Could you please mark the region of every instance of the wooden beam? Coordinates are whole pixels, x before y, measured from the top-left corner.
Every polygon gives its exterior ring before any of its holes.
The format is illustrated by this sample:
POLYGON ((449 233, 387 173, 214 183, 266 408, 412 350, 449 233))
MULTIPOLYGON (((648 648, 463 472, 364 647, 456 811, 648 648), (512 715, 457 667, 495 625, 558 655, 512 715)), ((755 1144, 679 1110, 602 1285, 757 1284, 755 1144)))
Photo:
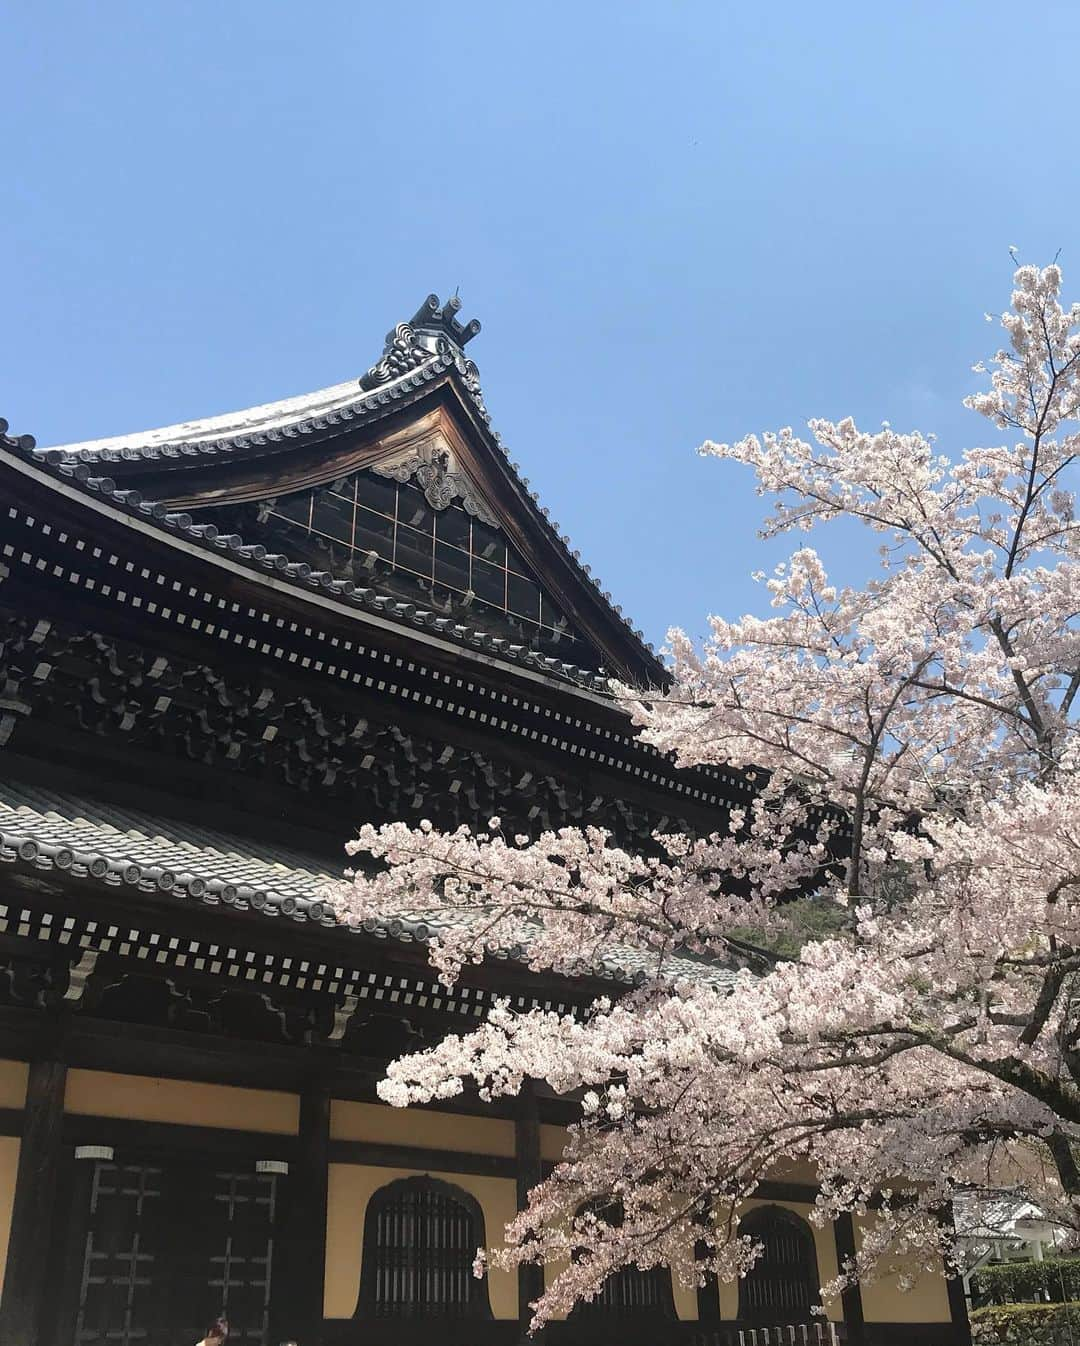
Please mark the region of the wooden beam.
MULTIPOLYGON (((337 1099, 378 1103, 376 1085, 385 1073, 386 1061, 344 1052, 331 1046, 293 1046, 111 1021, 80 1014, 71 1018, 65 1039, 65 1055, 70 1067, 300 1093, 315 1069, 337 1099)), ((28 1061, 40 1056, 55 1036, 49 1018, 36 1010, 0 1006, 0 1057, 28 1061)), ((513 1114, 508 1100, 485 1104, 477 1096, 467 1096, 442 1102, 435 1111, 475 1116, 508 1118, 513 1114)))
POLYGON ((297 1138, 292 1135, 218 1127, 69 1113, 63 1120, 63 1138, 70 1146, 90 1144, 107 1145, 119 1149, 135 1149, 177 1153, 194 1151, 220 1158, 229 1157, 242 1160, 279 1159, 291 1163, 295 1161, 298 1145, 297 1138))
MULTIPOLYGON (((194 1150, 211 1155, 253 1159, 277 1158, 296 1166, 302 1161, 303 1139, 279 1133, 123 1118, 67 1114, 63 1124, 63 1137, 68 1144, 106 1144, 111 1146, 174 1151, 194 1150)), ((328 1162, 335 1163, 478 1175, 513 1180, 518 1172, 517 1162, 509 1157, 361 1140, 329 1140, 328 1162)), ((0 1110, 0 1134, 20 1134, 17 1125, 5 1131, 5 1114, 21 1117, 15 1110, 0 1110)))
POLYGON ((13 1210, 0 1316, 0 1340, 7 1346, 38 1346, 49 1271, 49 1252, 59 1169, 63 1152, 62 1127, 67 1066, 57 1060, 38 1060, 30 1066, 23 1121, 13 1210))
MULTIPOLYGON (((529 1191, 542 1181, 542 1175, 539 1118, 535 1088, 531 1081, 526 1080, 518 1099, 518 1114, 515 1119, 515 1152, 517 1191, 517 1209, 521 1211, 527 1208, 529 1191)), ((523 1334, 527 1332, 531 1316, 530 1304, 536 1301, 544 1291, 544 1268, 530 1263, 518 1267, 519 1325, 523 1334)), ((496 1237, 495 1232, 488 1230, 488 1236, 491 1241, 496 1237)))
POLYGON ((402 1168, 421 1171, 469 1174, 502 1178, 513 1180, 519 1172, 516 1161, 508 1157, 433 1148, 356 1140, 332 1140, 329 1144, 329 1162, 336 1163, 402 1168))
MULTIPOLYGON (((344 1051, 333 1045, 287 1045, 101 1019, 81 1012, 68 1021, 65 1038, 65 1057, 70 1067, 300 1093, 315 1068, 336 1099, 378 1103, 377 1085, 385 1073, 386 1060, 344 1051)), ((0 1057, 28 1062, 48 1053, 55 1035, 51 1019, 36 1009, 0 1005, 0 1057)), ((416 1110, 510 1119, 515 1115, 512 1100, 482 1101, 473 1091, 451 1100, 440 1100, 436 1106, 416 1110)), ((541 1121, 564 1126, 580 1117, 580 1107, 566 1099, 541 1095, 537 1098, 541 1121)))
MULTIPOLYGON (((856 1284, 842 1289, 841 1296, 843 1314, 849 1346, 864 1346, 866 1340, 865 1321, 860 1286, 856 1284)), ((834 1236, 838 1266, 843 1271, 845 1263, 854 1260, 856 1253, 854 1224, 850 1212, 840 1212, 834 1223, 834 1236)))
POLYGON ((330 1130, 330 1094, 322 1084, 309 1086, 301 1095, 297 1160, 290 1170, 290 1213, 286 1236, 282 1241, 281 1280, 275 1275, 272 1290, 276 1327, 275 1336, 298 1340, 305 1346, 323 1346, 323 1323, 330 1130))
MULTIPOLYGON (((972 1335, 967 1303, 962 1276, 958 1274, 950 1275, 946 1274, 946 1284, 950 1315, 953 1326, 955 1346, 972 1346, 972 1335)), ((954 1227, 954 1213, 951 1203, 945 1209, 945 1218, 950 1226, 954 1227)))
MULTIPOLYGON (((698 1321, 707 1324, 714 1324, 720 1322, 721 1314, 718 1279, 715 1273, 709 1271, 705 1276, 705 1283, 697 1288, 698 1321)), ((711 1211, 699 1210, 695 1217, 695 1223, 702 1227, 706 1227, 713 1221, 714 1217, 711 1211)), ((695 1244, 695 1255, 699 1258, 703 1258, 709 1254, 709 1247, 702 1239, 695 1244)))

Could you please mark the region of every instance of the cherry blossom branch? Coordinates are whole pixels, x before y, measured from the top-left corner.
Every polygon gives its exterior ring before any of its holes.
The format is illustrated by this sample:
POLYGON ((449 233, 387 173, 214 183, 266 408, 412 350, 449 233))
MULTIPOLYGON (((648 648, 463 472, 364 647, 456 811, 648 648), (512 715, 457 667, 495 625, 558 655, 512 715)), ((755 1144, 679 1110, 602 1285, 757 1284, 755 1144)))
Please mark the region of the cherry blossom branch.
POLYGON ((657 835, 637 854, 600 829, 565 828, 526 835, 388 824, 362 827, 351 849, 363 862, 332 899, 346 923, 418 910, 435 928, 429 956, 447 982, 497 948, 535 970, 583 976, 632 948, 643 983, 574 1013, 516 1012, 498 1002, 477 1029, 391 1063, 379 1093, 397 1107, 449 1098, 469 1087, 485 1098, 508 1096, 538 1078, 581 1109, 563 1157, 489 1255, 500 1266, 538 1260, 554 1270, 535 1312, 538 1325, 596 1293, 622 1265, 669 1265, 685 1278, 744 1275, 756 1252, 740 1234, 740 1205, 768 1179, 797 1172, 818 1182, 817 1222, 851 1210, 867 1217, 854 1276, 939 1266, 952 1245, 940 1211, 972 1173, 1023 1173, 1046 1216, 1080 1235, 1080 1003, 1080 725, 1080 541, 1072 480, 1080 444, 1080 305, 1063 306, 1058 267, 1020 267, 987 387, 966 403, 1018 442, 973 447, 950 460, 926 436, 816 419, 804 441, 791 430, 702 447, 708 457, 749 467, 775 504, 762 529, 770 537, 850 518, 882 538, 880 571, 860 588, 834 586, 817 551, 802 546, 763 580, 770 616, 711 617, 704 642, 669 632, 670 689, 612 688, 642 739, 682 768, 721 766, 742 773, 751 793, 734 799, 709 836, 657 835), (580 1207, 596 1200, 623 1211, 616 1228, 580 1207), (799 951, 783 957, 763 946, 783 937, 799 951))

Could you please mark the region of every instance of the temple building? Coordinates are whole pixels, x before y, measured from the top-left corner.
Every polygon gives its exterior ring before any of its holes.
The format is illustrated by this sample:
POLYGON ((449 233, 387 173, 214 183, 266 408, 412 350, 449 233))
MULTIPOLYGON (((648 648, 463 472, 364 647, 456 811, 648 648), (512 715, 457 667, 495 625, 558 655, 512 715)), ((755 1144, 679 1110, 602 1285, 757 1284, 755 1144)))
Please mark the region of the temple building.
MULTIPOLYGON (((407 909, 356 930, 336 921, 323 896, 359 823, 398 820, 481 825, 498 813, 509 833, 599 823, 632 847, 658 829, 705 831, 754 784, 726 769, 681 770, 637 738, 607 681, 662 685, 665 669, 551 520, 492 428, 467 344, 480 328, 431 295, 363 377, 305 396, 148 432, 46 449, 0 425, 0 1262, 0 1343, 15 1346, 188 1346, 223 1311, 244 1346, 510 1345, 522 1340, 542 1272, 470 1274, 476 1246, 494 1238, 554 1160, 575 1109, 539 1085, 515 1101, 484 1105, 475 1097, 403 1113, 380 1105, 375 1087, 389 1058, 479 1021, 495 996, 568 1010, 632 985, 643 972, 633 953, 615 949, 577 980, 531 974, 521 946, 495 947, 448 992, 426 961, 432 926, 407 909)), ((720 1346, 781 1340, 947 1346, 967 1340, 961 1287, 941 1274, 905 1296, 889 1281, 846 1292, 815 1317, 818 1287, 858 1245, 858 1220, 811 1228, 812 1183, 775 1181, 746 1207, 744 1229, 762 1238, 766 1254, 746 1282, 687 1290, 660 1272, 623 1271, 596 1301, 546 1329, 549 1346, 720 1346)), ((731 971, 687 956, 680 973, 730 989, 731 971)))

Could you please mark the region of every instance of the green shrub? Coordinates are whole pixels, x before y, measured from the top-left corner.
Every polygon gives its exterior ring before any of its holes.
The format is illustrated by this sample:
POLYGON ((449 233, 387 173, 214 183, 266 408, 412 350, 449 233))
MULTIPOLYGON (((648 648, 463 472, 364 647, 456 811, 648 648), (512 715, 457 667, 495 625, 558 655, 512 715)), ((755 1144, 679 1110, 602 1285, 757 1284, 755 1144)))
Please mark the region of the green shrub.
POLYGON ((992 1305, 973 1311, 971 1315, 972 1340, 975 1346, 1072 1346, 1073 1341, 1080 1338, 1080 1301, 1056 1304, 1024 1304, 992 1305))
POLYGON ((972 1277, 973 1298, 977 1303, 1010 1304, 1033 1300, 1048 1300, 1055 1303, 1080 1300, 1080 1257, 1048 1258, 1041 1262, 1019 1262, 981 1267, 972 1277))

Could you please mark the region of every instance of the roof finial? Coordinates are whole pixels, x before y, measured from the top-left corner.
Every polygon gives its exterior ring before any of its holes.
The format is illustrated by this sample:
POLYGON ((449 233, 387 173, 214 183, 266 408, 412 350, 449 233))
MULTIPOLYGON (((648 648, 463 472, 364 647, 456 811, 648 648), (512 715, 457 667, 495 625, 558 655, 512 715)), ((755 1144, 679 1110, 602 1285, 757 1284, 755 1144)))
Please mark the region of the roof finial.
POLYGON ((456 316, 461 307, 461 300, 456 290, 442 305, 436 293, 429 294, 410 320, 399 324, 387 336, 382 357, 360 380, 360 386, 366 390, 375 388, 427 362, 438 351, 438 343, 448 341, 457 351, 456 359, 461 359, 461 350, 481 329, 480 321, 474 319, 464 325, 456 316))
POLYGON ((456 317, 463 304, 456 289, 443 305, 435 293, 429 294, 409 322, 409 326, 421 332, 435 332, 447 338, 460 348, 480 331, 480 323, 475 318, 465 325, 456 317))

